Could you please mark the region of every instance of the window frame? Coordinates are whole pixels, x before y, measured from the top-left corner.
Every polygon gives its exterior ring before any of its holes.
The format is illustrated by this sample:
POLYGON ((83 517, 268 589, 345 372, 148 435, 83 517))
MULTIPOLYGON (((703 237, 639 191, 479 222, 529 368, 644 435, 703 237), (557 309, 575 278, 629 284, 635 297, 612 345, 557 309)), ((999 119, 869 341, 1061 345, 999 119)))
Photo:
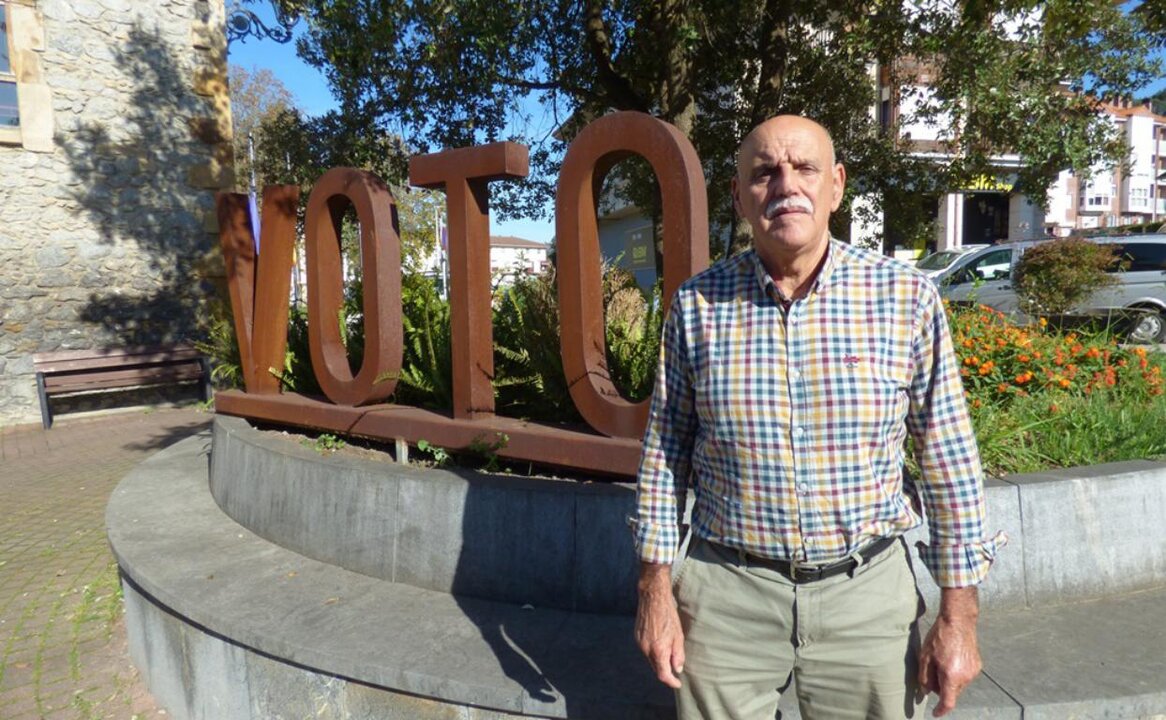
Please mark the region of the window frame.
POLYGON ((17 101, 17 125, 0 125, 0 144, 9 145, 22 145, 23 137, 19 105, 20 89, 20 84, 15 65, 16 56, 14 44, 12 40, 12 16, 10 10, 12 3, 8 0, 0 0, 0 16, 2 16, 5 30, 0 41, 5 42, 8 52, 9 67, 7 72, 0 71, 0 83, 11 84, 15 89, 17 101))

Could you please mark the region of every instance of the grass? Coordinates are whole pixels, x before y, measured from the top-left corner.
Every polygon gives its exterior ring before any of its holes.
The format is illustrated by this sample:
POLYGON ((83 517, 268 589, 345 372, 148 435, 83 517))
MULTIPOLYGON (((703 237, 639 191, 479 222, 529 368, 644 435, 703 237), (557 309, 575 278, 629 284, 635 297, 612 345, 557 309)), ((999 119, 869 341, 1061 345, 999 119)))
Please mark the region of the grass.
POLYGON ((973 413, 983 463, 987 474, 998 476, 1015 473, 1035 472, 1050 468, 1090 465, 1134 459, 1166 459, 1166 403, 1161 400, 1146 402, 1114 395, 1095 394, 1088 396, 1066 396, 1054 399, 1037 396, 1017 399, 1006 410, 996 406, 984 406, 973 413))

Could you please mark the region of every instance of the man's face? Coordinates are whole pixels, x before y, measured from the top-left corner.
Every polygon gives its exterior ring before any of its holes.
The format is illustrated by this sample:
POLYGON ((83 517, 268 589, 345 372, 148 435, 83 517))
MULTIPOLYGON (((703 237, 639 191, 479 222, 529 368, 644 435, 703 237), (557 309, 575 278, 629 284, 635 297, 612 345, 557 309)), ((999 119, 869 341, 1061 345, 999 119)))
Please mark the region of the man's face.
POLYGON ((755 243, 764 256, 787 257, 809 251, 827 242, 829 214, 837 209, 842 199, 845 177, 843 166, 833 162, 833 152, 828 134, 821 126, 807 119, 794 116, 780 116, 767 121, 752 131, 742 144, 738 159, 738 172, 731 185, 736 211, 751 224, 755 243))

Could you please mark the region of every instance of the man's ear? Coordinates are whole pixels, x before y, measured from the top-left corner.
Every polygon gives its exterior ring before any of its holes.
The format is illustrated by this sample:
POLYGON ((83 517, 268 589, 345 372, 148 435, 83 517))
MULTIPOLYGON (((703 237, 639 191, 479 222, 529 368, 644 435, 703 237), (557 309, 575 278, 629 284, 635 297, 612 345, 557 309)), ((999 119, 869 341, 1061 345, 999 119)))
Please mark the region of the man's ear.
POLYGON ((844 194, 846 175, 844 166, 840 163, 836 163, 834 167, 832 175, 833 193, 831 211, 837 211, 843 198, 844 194))

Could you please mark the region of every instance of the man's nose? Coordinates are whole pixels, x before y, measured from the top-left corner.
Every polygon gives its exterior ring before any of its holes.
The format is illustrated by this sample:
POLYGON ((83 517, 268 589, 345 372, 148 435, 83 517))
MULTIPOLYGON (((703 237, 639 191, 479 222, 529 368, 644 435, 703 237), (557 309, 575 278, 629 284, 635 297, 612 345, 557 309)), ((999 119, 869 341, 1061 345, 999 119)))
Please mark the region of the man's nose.
POLYGON ((776 197, 784 197, 793 194, 794 189, 794 176, 792 168, 784 166, 779 166, 771 176, 771 187, 776 197))

